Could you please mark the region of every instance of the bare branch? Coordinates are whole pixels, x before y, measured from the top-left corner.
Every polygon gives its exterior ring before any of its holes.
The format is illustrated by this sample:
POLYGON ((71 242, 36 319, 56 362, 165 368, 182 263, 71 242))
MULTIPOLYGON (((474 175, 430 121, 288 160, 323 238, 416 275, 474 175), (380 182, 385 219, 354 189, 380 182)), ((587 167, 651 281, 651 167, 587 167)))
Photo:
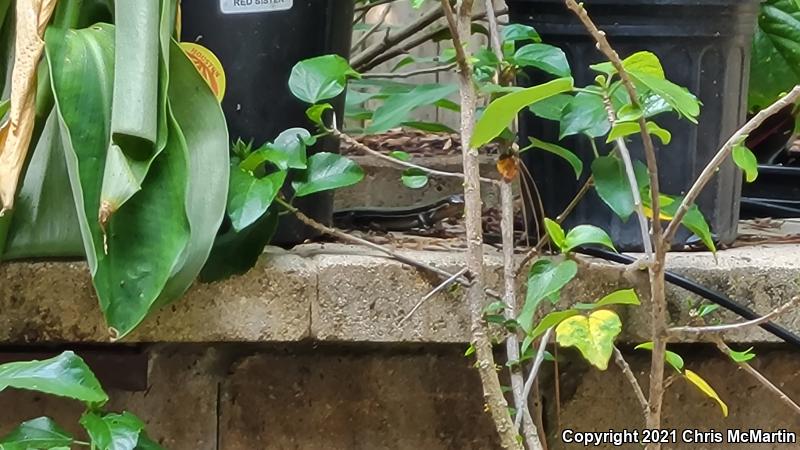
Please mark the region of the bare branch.
POLYGON ((788 106, 797 102, 800 97, 800 86, 795 86, 788 94, 761 111, 730 137, 708 164, 693 185, 689 190, 664 233, 663 240, 668 244, 672 241, 684 217, 699 195, 714 175, 719 167, 725 162, 732 152, 734 147, 755 130, 767 119, 788 106))
MULTIPOLYGON (((758 371, 746 362, 737 362, 738 366, 740 367, 755 379, 761 383, 766 389, 778 396, 779 399, 797 414, 800 414, 800 406, 778 387, 758 371)), ((730 357, 732 353, 732 349, 725 344, 719 337, 715 337, 714 341, 720 351, 730 357)))
POLYGON ((642 408, 642 413, 646 416, 648 408, 648 401, 644 394, 642 388, 620 350, 615 345, 614 350, 615 362, 622 371, 624 375, 630 384, 642 408))
POLYGON ((445 289, 468 272, 468 268, 464 268, 438 285, 426 295, 410 310, 408 314, 401 319, 396 325, 399 328, 409 319, 413 316, 420 307, 431 298, 445 289))
MULTIPOLYGON (((535 380, 537 378, 539 370, 544 360, 546 347, 552 336, 554 328, 550 327, 544 334, 541 339, 537 354, 530 372, 525 382, 524 395, 526 399, 529 396, 535 380)), ((519 412, 515 421, 515 430, 518 430, 521 423, 522 416, 519 414, 523 411, 519 412)), ((522 407, 527 407, 527 402, 522 407)))
POLYGON ((780 306, 768 314, 758 319, 748 321, 734 324, 699 327, 675 327, 668 330, 671 335, 676 337, 684 335, 699 336, 705 334, 716 334, 739 330, 760 325, 770 321, 787 311, 794 306, 800 301, 799 295, 788 302, 780 306))
POLYGON ((362 75, 362 78, 367 79, 379 78, 386 79, 408 78, 420 75, 430 74, 448 71, 454 68, 456 64, 448 64, 448 65, 425 68, 406 72, 388 73, 367 73, 362 75))
MULTIPOLYGON (((391 5, 384 8, 379 17, 377 21, 373 24, 371 28, 366 31, 352 44, 352 48, 356 49, 362 44, 385 24, 385 21, 391 11, 391 5)), ((389 34, 389 29, 387 29, 386 33, 389 34)))

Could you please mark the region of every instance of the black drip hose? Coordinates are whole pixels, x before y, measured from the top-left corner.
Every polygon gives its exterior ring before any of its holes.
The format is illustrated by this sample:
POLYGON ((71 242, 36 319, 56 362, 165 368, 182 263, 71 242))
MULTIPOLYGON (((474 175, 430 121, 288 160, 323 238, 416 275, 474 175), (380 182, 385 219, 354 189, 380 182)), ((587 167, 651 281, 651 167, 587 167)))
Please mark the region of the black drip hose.
MULTIPOLYGON (((720 293, 707 288, 672 272, 666 270, 665 277, 666 281, 702 297, 748 320, 757 320, 763 317, 759 314, 720 293)), ((596 248, 579 248, 576 252, 589 256, 598 258, 617 263, 629 265, 637 260, 632 257, 596 248)), ((766 322, 759 325, 764 330, 786 342, 800 348, 800 337, 782 327, 771 322, 766 322)))

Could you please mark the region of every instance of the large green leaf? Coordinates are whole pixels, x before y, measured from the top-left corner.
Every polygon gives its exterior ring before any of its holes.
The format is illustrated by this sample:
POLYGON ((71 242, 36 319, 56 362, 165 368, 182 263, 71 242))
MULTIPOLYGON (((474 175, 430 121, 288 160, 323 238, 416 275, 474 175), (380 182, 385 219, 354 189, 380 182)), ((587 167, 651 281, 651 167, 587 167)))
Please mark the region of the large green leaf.
POLYGON ((42 417, 28 421, 22 423, 10 433, 0 440, 0 450, 27 450, 50 449, 57 447, 68 447, 73 443, 73 439, 71 435, 60 427, 51 419, 47 417, 42 417))
POLYGON ((100 450, 134 450, 137 446, 138 441, 144 427, 143 422, 132 414, 127 412, 120 414, 109 414, 103 415, 93 412, 87 412, 81 418, 80 422, 86 430, 92 441, 93 448, 100 450))
POLYGON ((564 107, 561 122, 560 138, 582 133, 590 137, 598 137, 603 136, 610 131, 611 127, 603 99, 600 95, 586 92, 580 92, 573 98, 571 102, 564 107))
POLYGON ((553 75, 560 77, 569 77, 571 73, 570 67, 565 54, 560 48, 545 44, 536 43, 526 45, 518 49, 513 57, 513 61, 521 67, 533 67, 553 75))
POLYGON ((336 154, 323 152, 312 155, 308 160, 308 167, 292 184, 296 197, 303 197, 320 192, 349 186, 359 183, 364 177, 364 171, 360 166, 350 159, 336 154))
POLYGON ((301 61, 293 68, 289 81, 289 87, 292 93, 299 99, 311 104, 336 97, 344 91, 348 77, 359 77, 359 73, 352 69, 345 59, 337 55, 325 55, 301 61))
POLYGON ((228 214, 234 228, 237 232, 251 225, 264 214, 280 191, 286 178, 287 172, 282 170, 261 178, 257 178, 251 173, 232 165, 230 187, 228 199, 228 214))
POLYGON ((388 96, 387 100, 373 113, 372 122, 366 130, 370 133, 379 133, 398 126, 410 120, 410 115, 412 111, 420 107, 434 104, 447 97, 457 91, 458 87, 454 84, 441 85, 436 84, 422 85, 415 87, 411 92, 388 96))
POLYGON ((622 220, 626 221, 633 213, 635 209, 633 197, 628 179, 625 172, 624 163, 618 158, 614 156, 602 156, 594 160, 592 164, 592 171, 595 181, 595 188, 598 194, 601 198, 622 220))
POLYGON ((66 157, 73 194, 78 211, 87 258, 101 305, 113 337, 123 337, 143 320, 182 261, 190 235, 186 209, 188 159, 185 141, 174 120, 168 120, 168 141, 164 151, 154 161, 141 190, 116 213, 107 224, 105 234, 101 228, 99 217, 100 193, 110 135, 111 100, 114 32, 112 25, 99 24, 88 29, 65 31, 51 28, 46 35, 47 51, 56 103, 60 118, 66 157), (94 89, 86 90, 85 85, 91 85, 94 89))
POLYGON ((543 299, 550 297, 556 294, 574 278, 577 274, 577 264, 571 260, 565 260, 557 263, 547 259, 540 259, 531 266, 528 277, 526 299, 517 321, 523 329, 527 331, 531 328, 536 309, 543 299))
POLYGON ((107 401, 108 397, 91 370, 82 359, 69 350, 56 357, 41 361, 34 361, 16 362, 0 365, 0 392, 8 387, 35 391, 82 401, 88 404, 101 404, 107 401))
POLYGON ((573 90, 573 78, 561 78, 540 85, 513 92, 503 96, 491 102, 477 123, 475 129, 471 144, 471 148, 478 148, 490 142, 501 134, 512 122, 521 110, 543 100, 573 90))
POLYGON ((10 233, 3 259, 9 259, 48 256, 49 257, 82 257, 84 253, 79 224, 72 197, 62 145, 57 115, 53 112, 48 119, 31 159, 19 190, 10 233))
POLYGON ((800 83, 800 7, 795 0, 768 0, 762 4, 753 46, 749 95, 749 108, 754 111, 770 106, 780 95, 800 83))

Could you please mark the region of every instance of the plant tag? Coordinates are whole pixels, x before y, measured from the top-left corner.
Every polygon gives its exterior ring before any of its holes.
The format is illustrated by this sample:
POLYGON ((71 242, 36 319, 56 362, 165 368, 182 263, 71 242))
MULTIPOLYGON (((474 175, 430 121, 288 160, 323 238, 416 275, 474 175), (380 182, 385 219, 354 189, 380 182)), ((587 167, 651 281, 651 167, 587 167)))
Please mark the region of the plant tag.
POLYGON ((293 7, 293 0, 220 0, 221 11, 225 14, 240 14, 257 13, 281 11, 288 10, 293 7))

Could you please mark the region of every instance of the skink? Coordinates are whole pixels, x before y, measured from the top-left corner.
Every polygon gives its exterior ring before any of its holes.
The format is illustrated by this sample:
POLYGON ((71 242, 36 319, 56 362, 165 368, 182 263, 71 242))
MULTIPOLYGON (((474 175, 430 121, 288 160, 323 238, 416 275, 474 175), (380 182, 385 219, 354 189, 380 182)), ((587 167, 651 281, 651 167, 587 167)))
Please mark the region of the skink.
POLYGON ((344 209, 334 212, 334 225, 339 228, 352 229, 375 229, 385 231, 406 231, 421 228, 430 228, 440 221, 461 216, 464 210, 464 198, 462 194, 457 194, 439 200, 429 204, 409 207, 371 207, 344 209))

